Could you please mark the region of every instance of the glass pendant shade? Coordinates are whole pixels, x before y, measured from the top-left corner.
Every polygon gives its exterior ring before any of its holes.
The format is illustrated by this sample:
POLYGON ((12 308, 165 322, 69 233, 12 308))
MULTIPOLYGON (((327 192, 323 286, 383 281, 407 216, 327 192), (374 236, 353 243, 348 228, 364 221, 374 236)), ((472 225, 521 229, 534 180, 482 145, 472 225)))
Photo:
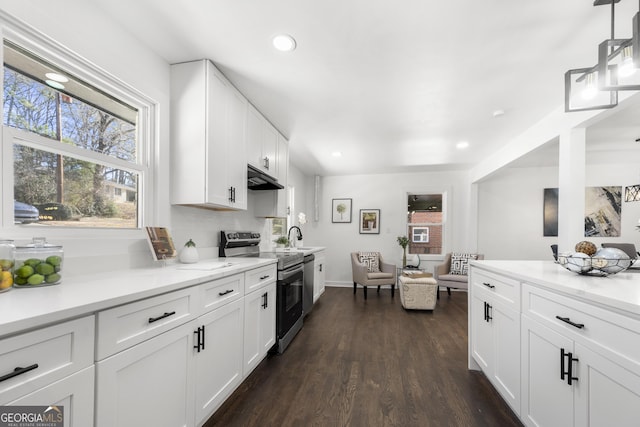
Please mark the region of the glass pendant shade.
POLYGON ((613 90, 599 90, 597 86, 597 71, 593 67, 589 68, 585 68, 570 70, 565 73, 565 111, 570 112, 612 108, 616 106, 618 100, 617 91, 613 90))

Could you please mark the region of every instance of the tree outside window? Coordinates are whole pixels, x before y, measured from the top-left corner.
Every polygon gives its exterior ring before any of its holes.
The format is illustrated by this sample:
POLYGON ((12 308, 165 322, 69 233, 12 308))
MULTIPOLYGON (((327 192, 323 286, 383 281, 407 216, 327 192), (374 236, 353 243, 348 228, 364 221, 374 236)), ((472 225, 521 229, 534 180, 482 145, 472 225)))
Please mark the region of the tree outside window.
POLYGON ((130 228, 138 228, 138 186, 144 167, 139 164, 136 135, 137 110, 116 100, 67 74, 65 78, 71 79, 71 83, 59 83, 55 88, 21 69, 46 70, 51 65, 5 41, 5 56, 3 90, 3 126, 25 131, 13 140, 13 177, 14 199, 37 207, 40 212, 40 225, 130 228), (74 90, 91 99, 87 100, 75 94, 74 90), (115 111, 108 111, 105 106, 116 106, 115 111), (126 197, 121 197, 124 189, 126 197))

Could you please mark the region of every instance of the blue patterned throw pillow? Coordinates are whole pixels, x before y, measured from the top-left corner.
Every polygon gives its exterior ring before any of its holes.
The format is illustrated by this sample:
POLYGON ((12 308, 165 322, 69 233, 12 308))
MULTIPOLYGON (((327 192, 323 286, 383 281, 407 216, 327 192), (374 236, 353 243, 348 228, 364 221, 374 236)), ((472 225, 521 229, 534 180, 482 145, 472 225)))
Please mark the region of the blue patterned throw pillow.
POLYGON ((461 253, 452 253, 451 260, 450 270, 450 274, 459 275, 468 275, 468 266, 469 260, 473 260, 477 259, 477 254, 461 253))

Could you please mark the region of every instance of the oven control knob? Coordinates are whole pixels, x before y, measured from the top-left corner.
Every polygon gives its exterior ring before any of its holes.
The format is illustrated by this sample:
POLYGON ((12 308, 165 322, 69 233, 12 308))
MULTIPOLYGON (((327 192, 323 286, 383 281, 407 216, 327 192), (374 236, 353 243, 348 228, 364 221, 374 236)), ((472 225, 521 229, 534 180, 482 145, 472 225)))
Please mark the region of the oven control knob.
POLYGON ((238 237, 237 233, 228 233, 227 237, 229 241, 230 240, 233 240, 238 238, 238 237))
POLYGON ((256 239, 260 238, 260 234, 258 233, 252 233, 251 236, 252 238, 256 239))

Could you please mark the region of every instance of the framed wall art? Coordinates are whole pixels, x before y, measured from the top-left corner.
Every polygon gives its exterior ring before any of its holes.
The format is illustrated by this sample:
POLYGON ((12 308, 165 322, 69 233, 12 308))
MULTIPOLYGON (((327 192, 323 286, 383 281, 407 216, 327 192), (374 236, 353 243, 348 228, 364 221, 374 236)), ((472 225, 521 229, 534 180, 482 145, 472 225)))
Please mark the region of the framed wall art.
POLYGON ((352 205, 352 199, 348 198, 343 198, 339 199, 332 199, 332 223, 351 223, 352 205))
POLYGON ((380 209, 360 209, 360 234, 380 234, 380 209))

